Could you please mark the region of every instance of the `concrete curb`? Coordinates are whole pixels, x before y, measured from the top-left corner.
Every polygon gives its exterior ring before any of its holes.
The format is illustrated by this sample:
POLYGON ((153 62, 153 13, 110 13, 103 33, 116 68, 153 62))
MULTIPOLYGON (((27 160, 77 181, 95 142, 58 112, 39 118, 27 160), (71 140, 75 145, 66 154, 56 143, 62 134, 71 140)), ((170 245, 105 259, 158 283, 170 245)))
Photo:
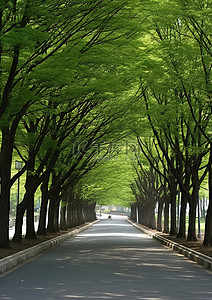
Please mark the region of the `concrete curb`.
POLYGON ((177 243, 163 237, 155 233, 152 233, 152 232, 145 229, 132 222, 131 220, 127 219, 128 222, 141 231, 159 241, 163 244, 167 246, 188 258, 188 259, 193 261, 196 262, 201 265, 205 268, 212 271, 212 258, 199 252, 193 250, 177 243))
POLYGON ((25 250, 19 252, 7 257, 0 259, 0 275, 19 265, 32 258, 46 250, 50 249, 56 245, 65 241, 72 237, 74 237, 80 233, 81 232, 87 229, 96 223, 100 221, 98 220, 95 221, 82 227, 78 229, 76 229, 68 233, 46 241, 35 246, 29 248, 25 250))

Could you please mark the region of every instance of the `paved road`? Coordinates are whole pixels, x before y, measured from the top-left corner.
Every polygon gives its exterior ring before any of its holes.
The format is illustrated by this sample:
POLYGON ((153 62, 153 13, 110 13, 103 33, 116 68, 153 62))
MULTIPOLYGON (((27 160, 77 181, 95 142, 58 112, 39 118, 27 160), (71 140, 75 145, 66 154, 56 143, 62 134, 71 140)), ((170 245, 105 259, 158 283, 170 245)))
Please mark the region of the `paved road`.
POLYGON ((123 299, 132 300, 136 299, 155 300, 181 300, 212 299, 212 275, 206 270, 169 249, 164 247, 160 243, 145 235, 131 225, 123 218, 113 216, 113 220, 104 219, 75 238, 69 240, 6 275, 0 279, 0 299, 24 300, 89 299, 123 299))

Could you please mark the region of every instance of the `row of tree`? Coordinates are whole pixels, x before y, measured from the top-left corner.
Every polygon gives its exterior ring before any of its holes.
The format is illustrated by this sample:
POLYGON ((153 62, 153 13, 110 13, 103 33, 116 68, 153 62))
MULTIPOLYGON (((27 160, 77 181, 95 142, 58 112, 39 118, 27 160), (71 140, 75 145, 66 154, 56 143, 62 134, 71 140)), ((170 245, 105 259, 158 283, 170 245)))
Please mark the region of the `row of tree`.
MULTIPOLYGON (((161 230, 161 216, 164 203, 164 231, 179 237, 186 237, 186 207, 189 203, 189 222, 187 240, 196 240, 196 214, 201 186, 205 187, 205 180, 209 181, 207 187, 209 191, 209 205, 207 213, 204 237, 204 245, 212 244, 212 152, 211 127, 212 123, 211 114, 212 110, 211 99, 211 48, 212 44, 211 37, 211 1, 171 1, 172 4, 161 1, 161 6, 157 9, 151 3, 152 15, 147 18, 151 25, 146 35, 151 41, 151 45, 142 45, 146 50, 146 56, 142 66, 138 105, 144 111, 141 128, 137 128, 137 141, 142 154, 135 153, 137 162, 134 167, 137 175, 132 186, 132 190, 137 200, 141 221, 151 227, 155 227, 154 216, 154 209, 157 202, 159 208, 157 229, 161 230), (181 197, 180 226, 178 232, 176 225, 176 197, 180 191, 181 197), (171 224, 169 229, 169 202, 171 206, 171 224), (162 14, 166 14, 166 18, 162 18, 162 14)), ((135 219, 135 204, 131 210, 135 219)))
MULTIPOLYGON (((208 179, 210 201, 206 221, 205 244, 212 243, 212 229, 211 118, 211 1, 195 1, 173 0, 168 2, 161 0, 150 1, 100 0, 91 1, 41 0, 0 1, 0 118, 1 140, 0 167, 0 247, 9 247, 9 224, 10 194, 13 183, 24 174, 26 178, 24 186, 25 192, 22 200, 17 206, 14 242, 20 242, 22 238, 22 224, 25 211, 27 218, 27 238, 35 238, 34 221, 34 197, 37 190, 41 190, 41 210, 38 233, 42 234, 75 225, 94 218, 95 201, 104 203, 116 201, 136 204, 140 208, 139 220, 152 228, 155 203, 159 203, 159 217, 165 204, 165 230, 169 232, 168 219, 168 207, 171 202, 171 222, 170 233, 185 237, 185 209, 187 202, 190 206, 188 240, 196 240, 195 217, 200 187, 208 179), (176 196, 179 190, 182 195, 179 233, 176 230, 176 196), (24 165, 20 172, 11 175, 12 163, 15 159, 22 160, 24 165), (132 160, 133 172, 129 167, 132 160), (48 207, 48 226, 46 219, 48 207), (61 215, 59 224, 59 210, 61 215)), ((136 212, 132 204, 132 216, 136 212)), ((158 217, 158 229, 162 225, 158 217)))
POLYGON ((20 242, 22 238, 22 226, 24 214, 26 213, 27 223, 26 238, 36 238, 34 226, 34 195, 40 186, 41 192, 41 210, 38 233, 43 235, 47 231, 56 231, 59 227, 58 221, 59 207, 61 203, 61 227, 66 228, 94 218, 92 199, 82 200, 80 189, 76 189, 77 182, 99 164, 111 150, 108 144, 122 134, 119 128, 120 123, 127 111, 127 105, 124 100, 131 87, 131 79, 127 80, 129 70, 124 74, 123 70, 127 64, 120 64, 123 60, 120 47, 124 40, 127 42, 130 31, 130 24, 123 27, 123 21, 129 13, 125 1, 117 1, 113 4, 110 0, 82 1, 17 0, 0 1, 0 117, 1 139, 0 168, 0 247, 9 247, 9 226, 10 194, 13 183, 22 175, 26 176, 24 187, 25 191, 23 198, 17 206, 14 242, 20 242), (11 175, 12 162, 16 159, 23 161, 24 165, 20 172, 11 175), (105 144, 101 159, 97 159, 98 149, 101 144, 105 144), (48 209, 48 224, 46 229, 47 207, 48 209))

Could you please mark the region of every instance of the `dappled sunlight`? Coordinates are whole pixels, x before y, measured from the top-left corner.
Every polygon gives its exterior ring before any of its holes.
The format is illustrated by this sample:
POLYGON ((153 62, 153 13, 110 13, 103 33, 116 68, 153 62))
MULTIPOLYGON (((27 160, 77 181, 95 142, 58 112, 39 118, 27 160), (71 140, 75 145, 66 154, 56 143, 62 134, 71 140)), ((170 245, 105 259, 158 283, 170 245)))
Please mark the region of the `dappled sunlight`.
MULTIPOLYGON (((101 245, 93 249, 82 249, 78 251, 78 255, 71 260, 71 265, 82 267, 87 265, 93 266, 94 269, 96 265, 101 266, 109 266, 113 263, 113 268, 115 269, 114 274, 124 276, 128 276, 138 278, 143 278, 143 275, 135 273, 134 267, 139 268, 144 270, 148 270, 150 268, 156 268, 160 270, 168 270, 172 273, 183 269, 183 267, 175 265, 172 262, 170 266, 170 264, 172 257, 168 258, 163 256, 166 249, 146 247, 146 244, 144 248, 140 247, 131 247, 133 248, 123 246, 119 247, 112 247, 103 248, 101 245), (150 262, 150 256, 152 257, 150 262)), ((64 262, 66 259, 64 257, 64 262)))
POLYGON ((63 298, 85 298, 85 296, 73 295, 64 295, 63 298))
POLYGON ((144 276, 135 274, 136 275, 126 273, 126 271, 122 273, 114 273, 114 275, 122 276, 127 277, 133 277, 137 279, 140 278, 144 278, 144 276))
POLYGON ((132 237, 136 238, 141 237, 141 234, 137 234, 133 233, 135 234, 128 233, 112 232, 110 233, 93 233, 89 234, 87 233, 83 235, 82 233, 80 236, 81 237, 109 237, 114 236, 118 237, 116 236, 125 237, 132 237))
POLYGON ((62 259, 62 261, 66 260, 70 260, 72 258, 69 256, 65 256, 67 257, 61 257, 56 259, 57 261, 61 261, 62 259))
POLYGON ((13 281, 7 283, 8 287, 6 292, 1 289, 0 294, 0 299, 14 300, 18 299, 18 293, 24 293, 24 295, 28 295, 27 299, 34 300, 40 299, 44 300, 55 299, 53 300, 70 299, 107 299, 111 300, 115 299, 132 300, 181 300, 208 300, 212 299, 211 279, 211 275, 195 265, 190 263, 173 251, 165 247, 151 237, 142 233, 133 227, 124 220, 120 222, 112 220, 103 220, 77 236, 56 247, 46 254, 39 257, 39 259, 24 266, 26 269, 24 274, 20 268, 17 272, 15 280, 17 283, 14 292, 15 297, 10 297, 10 291, 11 283, 14 285, 13 281))
POLYGON ((124 297, 124 295, 123 294, 109 293, 104 293, 100 295, 97 295, 86 296, 74 295, 64 295, 64 298, 74 298, 79 299, 77 298, 92 299, 113 299, 119 297, 124 297))
POLYGON ((146 298, 142 298, 142 300, 163 300, 168 298, 160 297, 155 298, 149 297, 144 297, 146 298))
MULTIPOLYGON (((114 299, 126 296, 122 294, 105 293, 104 294, 98 295, 85 296, 77 295, 64 295, 63 299, 64 298, 75 299, 114 299)), ((160 297, 145 297, 139 296, 133 299, 151 300, 165 300, 168 298, 160 297)))
POLYGON ((156 263, 140 263, 142 264, 137 264, 137 266, 141 266, 141 265, 143 266, 147 266, 161 268, 161 269, 166 268, 173 270, 175 269, 176 270, 182 269, 182 267, 176 267, 170 266, 166 264, 156 263))
POLYGON ((128 224, 130 225, 126 224, 114 223, 105 223, 103 224, 99 223, 95 225, 98 227, 113 226, 128 227, 131 227, 133 225, 128 224))
POLYGON ((136 251, 140 251, 151 252, 149 251, 157 252, 161 252, 161 248, 145 248, 147 247, 143 248, 123 248, 121 247, 113 250, 122 251, 128 251, 126 252, 130 251, 134 251, 132 252, 136 251))

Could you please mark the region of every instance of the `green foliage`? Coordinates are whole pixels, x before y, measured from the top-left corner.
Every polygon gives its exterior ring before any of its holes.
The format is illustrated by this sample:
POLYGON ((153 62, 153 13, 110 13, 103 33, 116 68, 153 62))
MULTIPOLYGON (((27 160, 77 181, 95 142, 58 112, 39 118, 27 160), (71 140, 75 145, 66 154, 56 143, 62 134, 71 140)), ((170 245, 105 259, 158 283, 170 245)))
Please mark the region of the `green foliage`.
POLYGON ((121 205, 126 207, 130 205, 133 201, 133 196, 129 184, 133 179, 133 174, 131 166, 129 157, 125 154, 125 149, 121 149, 124 151, 118 154, 102 163, 96 168, 92 170, 88 175, 82 178, 77 185, 76 189, 80 190, 82 198, 89 201, 96 202, 102 205, 121 205))
MULTIPOLYGON (((11 126, 16 117, 21 114, 20 121, 16 133, 14 159, 18 154, 26 161, 30 159, 30 150, 37 151, 34 175, 48 152, 48 162, 42 170, 48 169, 48 163, 56 152, 57 158, 53 168, 55 173, 64 176, 70 172, 70 177, 65 178, 64 184, 71 181, 84 200, 95 201, 101 204, 120 204, 127 206, 134 200, 130 186, 136 174, 131 165, 131 159, 127 154, 139 156, 144 170, 149 171, 149 164, 146 157, 137 154, 137 148, 132 149, 126 154, 126 145, 139 135, 150 149, 155 136, 154 128, 161 136, 164 144, 169 144, 169 156, 176 152, 176 145, 183 157, 202 154, 207 146, 206 137, 200 134, 199 126, 211 142, 211 82, 210 78, 211 62, 211 24, 210 20, 211 12, 210 1, 184 1, 180 0, 164 1, 159 0, 149 1, 80 1, 47 0, 29 1, 18 0, 14 7, 14 1, 0 1, 3 26, 0 33, 1 51, 1 101, 7 108, 2 107, 2 116, 0 120, 0 127, 11 126), (4 98, 9 83, 8 99, 4 98), (86 153, 80 158, 82 147, 86 153), (77 144, 78 154, 73 151, 77 144), (28 130, 33 123, 33 130, 28 130), (12 69, 16 61, 17 65, 12 69)), ((153 157, 159 156, 157 149, 153 147, 153 157)), ((207 164, 208 156, 203 163, 207 164)))

